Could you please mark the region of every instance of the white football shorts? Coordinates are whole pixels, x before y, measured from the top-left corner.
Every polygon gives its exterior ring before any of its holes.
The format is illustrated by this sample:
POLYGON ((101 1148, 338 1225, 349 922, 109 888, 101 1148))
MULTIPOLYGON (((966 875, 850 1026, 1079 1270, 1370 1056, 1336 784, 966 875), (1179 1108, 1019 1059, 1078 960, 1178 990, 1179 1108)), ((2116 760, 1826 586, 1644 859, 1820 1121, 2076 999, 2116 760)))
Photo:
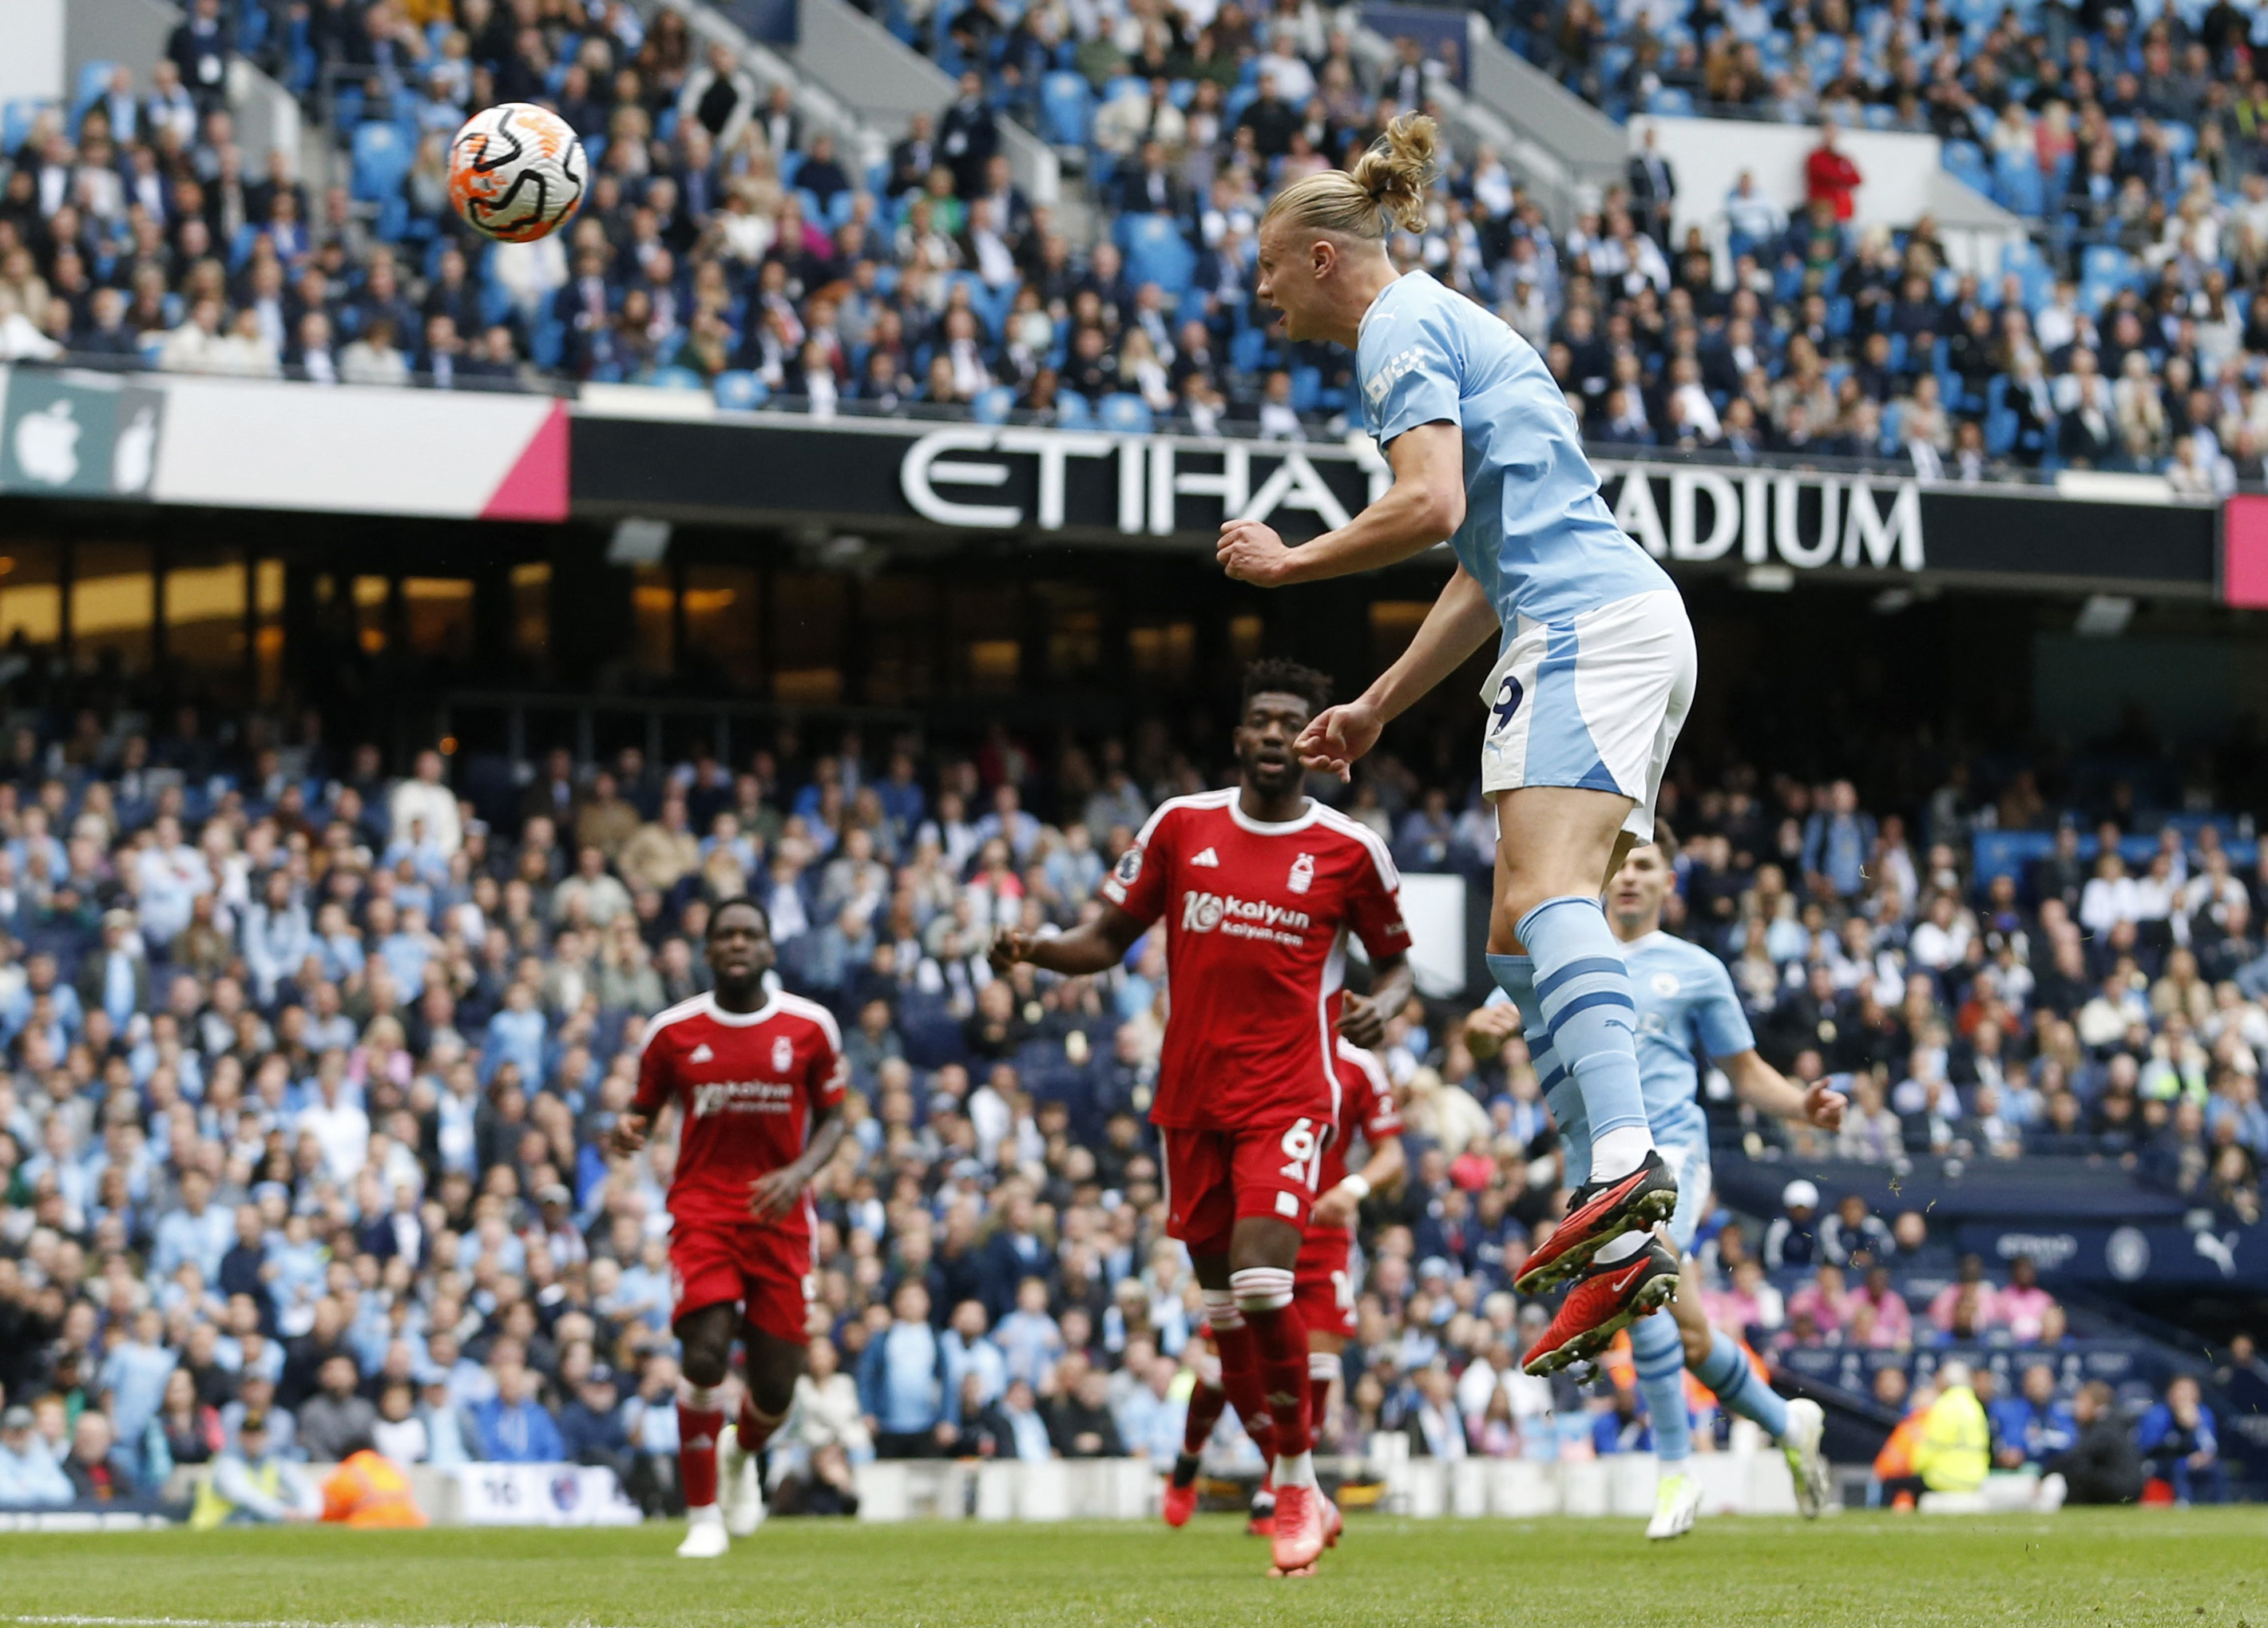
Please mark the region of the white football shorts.
POLYGON ((1579 787, 1617 793, 1636 800, 1622 828, 1643 842, 1652 839, 1656 799, 1672 747, 1691 706, 1697 672, 1695 639, 1678 591, 1665 588, 1618 600, 1559 623, 1524 622, 1493 667, 1481 696, 1490 710, 1482 752, 1482 791, 1488 797, 1528 785, 1579 787))

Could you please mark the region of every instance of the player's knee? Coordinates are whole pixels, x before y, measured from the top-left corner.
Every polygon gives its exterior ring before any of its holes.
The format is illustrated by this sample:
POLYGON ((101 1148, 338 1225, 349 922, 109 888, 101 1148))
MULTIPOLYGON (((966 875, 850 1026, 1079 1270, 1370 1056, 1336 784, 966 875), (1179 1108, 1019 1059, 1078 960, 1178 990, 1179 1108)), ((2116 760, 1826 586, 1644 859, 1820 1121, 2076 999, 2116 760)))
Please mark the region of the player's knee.
POLYGON ((707 1389, 720 1386, 727 1375, 729 1366, 729 1350, 698 1347, 689 1344, 685 1346, 681 1366, 685 1381, 693 1387, 707 1389))
POLYGON ((1705 1323, 1697 1328, 1680 1322, 1678 1330, 1683 1350, 1683 1359, 1689 1368, 1697 1367, 1706 1360, 1712 1348, 1712 1334, 1705 1323))
POLYGON ((1261 1316, 1271 1316, 1285 1309, 1292 1300, 1295 1285, 1294 1273, 1290 1268, 1264 1265, 1244 1267, 1232 1273, 1231 1285, 1238 1307, 1248 1319, 1261 1316))

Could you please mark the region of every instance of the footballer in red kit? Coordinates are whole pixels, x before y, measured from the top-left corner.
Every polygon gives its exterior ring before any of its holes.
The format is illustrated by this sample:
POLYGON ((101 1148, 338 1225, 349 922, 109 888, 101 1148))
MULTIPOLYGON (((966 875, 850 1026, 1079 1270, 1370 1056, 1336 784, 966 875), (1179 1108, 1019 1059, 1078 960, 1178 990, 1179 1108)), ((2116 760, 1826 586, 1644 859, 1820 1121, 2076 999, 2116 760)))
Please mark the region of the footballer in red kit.
POLYGON ((746 898, 724 901, 712 912, 704 945, 716 987, 649 1019, 640 1055, 638 1091, 612 1134, 618 1153, 642 1150, 659 1113, 674 1105, 680 1125, 674 1173, 668 1196, 675 1322, 686 1386, 679 1404, 681 1475, 688 1505, 688 1529, 679 1555, 706 1559, 725 1553, 730 1537, 751 1535, 764 1516, 758 1456, 791 1405, 807 1339, 815 1219, 807 1186, 842 1140, 845 1072, 838 1026, 824 1006, 764 987, 774 954, 765 912, 746 898), (737 1419, 726 1424, 719 1394, 736 1335, 745 1349, 747 1384, 737 1419))
MULTIPOLYGON (((1295 1269, 1340 1111, 1339 1032, 1382 1031, 1381 1013, 1397 1011, 1411 988, 1395 866, 1376 833, 1306 796, 1293 741, 1328 702, 1329 680, 1292 661, 1267 660, 1248 668, 1234 743, 1239 785, 1160 804, 1102 885, 1100 915, 1058 937, 1003 932, 991 953, 1000 971, 1022 960, 1062 976, 1090 976, 1118 964, 1154 923, 1165 931, 1170 1004, 1151 1117, 1162 1140, 1168 1233, 1187 1246, 1222 1366, 1222 1389, 1256 1434, 1273 1427, 1278 1501, 1270 1550, 1278 1573, 1304 1574, 1338 1530, 1338 1514, 1316 1490, 1309 1448, 1309 1352, 1295 1296, 1295 1269), (1373 996, 1350 997, 1343 988, 1348 937, 1359 939, 1373 967, 1373 996)), ((1180 1525, 1195 1506, 1195 1457, 1215 1420, 1195 1407, 1167 1496, 1167 1520, 1180 1525)))
POLYGON ((1350 1266, 1357 1211, 1372 1191, 1398 1183, 1406 1168, 1401 1119, 1386 1069, 1375 1052, 1343 1034, 1336 1043, 1342 1103, 1336 1132, 1325 1152, 1316 1202, 1295 1267, 1295 1301, 1306 1324, 1309 1346, 1310 1425, 1316 1442, 1322 1441, 1332 1383, 1342 1370, 1341 1354, 1355 1329, 1356 1287, 1350 1266), (1349 1158, 1359 1139, 1367 1152, 1360 1169, 1350 1169, 1349 1158))

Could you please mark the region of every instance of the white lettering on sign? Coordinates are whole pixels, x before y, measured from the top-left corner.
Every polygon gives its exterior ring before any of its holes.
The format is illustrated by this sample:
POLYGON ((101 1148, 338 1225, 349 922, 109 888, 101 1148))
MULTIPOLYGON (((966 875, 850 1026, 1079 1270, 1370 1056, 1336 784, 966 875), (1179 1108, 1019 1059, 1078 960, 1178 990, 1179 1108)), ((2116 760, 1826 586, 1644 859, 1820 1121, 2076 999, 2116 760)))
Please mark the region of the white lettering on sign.
POLYGON ((1915 480, 1746 472, 1737 479, 1714 469, 1608 464, 1602 469, 1602 483, 1620 480, 1610 506, 1616 524, 1654 558, 1703 564, 1727 557, 1737 544, 1743 562, 1753 566, 1778 562, 1804 571, 1828 566, 1915 572, 1926 567, 1920 487, 1915 480), (1649 475, 1665 474, 1668 488, 1668 518, 1664 519, 1649 475), (1815 521, 1804 512, 1807 498, 1816 506, 1815 521), (1702 500, 1706 497, 1706 532, 1703 531, 1702 500))
MULTIPOLYGON (((1179 448, 1172 439, 1028 428, 958 426, 924 435, 908 446, 900 466, 901 493, 917 514, 941 526, 1005 530, 1030 523, 1043 530, 1060 530, 1067 524, 1066 463, 1069 459, 1119 458, 1116 525, 1121 533, 1171 535, 1183 530, 1204 532, 1224 518, 1267 520, 1279 512, 1302 510, 1315 515, 1324 530, 1346 525, 1350 512, 1303 450, 1230 442, 1216 447, 1179 448), (1036 460, 1036 505, 1029 514, 1020 504, 972 502, 964 492, 1007 486, 1015 472, 1010 456, 1036 460), (1185 527, 1179 523, 1178 501, 1184 497, 1211 500, 1211 512, 1185 527), (1219 468, 1189 468, 1180 461, 1183 454, 1219 458, 1219 468), (1255 490, 1255 461, 1267 469, 1255 490)), ((1372 497, 1381 490, 1373 471, 1372 497)))

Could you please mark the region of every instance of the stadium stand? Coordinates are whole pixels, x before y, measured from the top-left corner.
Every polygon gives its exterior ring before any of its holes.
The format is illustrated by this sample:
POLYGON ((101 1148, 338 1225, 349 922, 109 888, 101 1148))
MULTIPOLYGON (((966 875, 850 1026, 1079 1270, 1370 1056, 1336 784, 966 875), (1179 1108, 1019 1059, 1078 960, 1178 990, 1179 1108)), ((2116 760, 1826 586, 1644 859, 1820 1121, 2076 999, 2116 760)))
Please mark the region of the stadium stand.
MULTIPOLYGON (((1388 114, 1440 89, 1438 62, 1364 60, 1340 17, 1307 4, 1210 17, 973 5, 879 16, 964 79, 962 94, 899 132, 813 120, 811 87, 759 78, 712 12, 550 6, 523 29, 494 6, 325 8, 276 25, 247 0, 218 18, 224 44, 269 66, 339 142, 341 183, 311 197, 289 163, 248 175, 224 108, 187 89, 177 63, 104 65, 68 107, 10 107, 0 302, 7 353, 326 380, 561 390, 579 380, 705 388, 734 409, 957 414, 1285 438, 1326 435, 1344 416, 1344 363, 1282 343, 1248 299, 1255 220, 1273 186, 1372 140, 1388 114), (590 203, 561 243, 502 248, 469 237, 446 209, 440 166, 448 134, 470 107, 511 95, 547 100, 583 130, 595 174, 590 203), (1015 183, 998 146, 1008 116, 1045 133, 1095 206, 1096 242, 1077 242, 1015 183)), ((2074 467, 2162 472, 2179 491, 2209 494, 2262 479, 2268 319, 2252 312, 2268 230, 2246 35, 2220 13, 2084 27, 2048 6, 2032 34, 1991 10, 1829 5, 1792 19, 1753 7, 1630 6, 1602 20, 1580 0, 1564 11, 1513 10, 1506 36, 1610 108, 1722 107, 1775 82, 1723 65, 1749 52, 1822 99, 1767 112, 1805 119, 1906 102, 1945 136, 1948 165, 2039 225, 1993 276, 1955 273, 1927 218, 1894 232, 1729 198, 1727 257, 1657 239, 1658 220, 1621 188, 1575 217, 1555 220, 1492 147, 1454 153, 1431 227, 1396 252, 1490 304, 1546 350, 1599 446, 1671 447, 1732 459, 1854 460, 1972 480, 2074 467), (1682 85, 1672 60, 1705 47, 1709 80, 1682 85), (2197 86, 2197 54, 2225 70, 2197 86)))
MULTIPOLYGON (((1150 1382, 1185 1349, 1198 1303, 1176 1249, 1144 1230, 1157 1166, 1140 1115, 1157 1056, 1163 979, 1154 942, 1103 978, 993 980, 980 949, 994 924, 1070 923, 1152 803, 1194 783, 1206 748, 1151 732, 1040 755, 1005 729, 961 748, 904 738, 815 752, 792 730, 738 765, 550 756, 461 800, 434 752, 389 777, 374 747, 225 746, 188 718, 154 739, 130 716, 62 740, 17 729, 1 790, 1 1013, 11 1071, 0 1079, 0 1381, 53 1459, 102 1433, 114 1498, 220 1453, 248 1405, 319 1460, 381 1413, 399 1458, 446 1463, 525 1454, 531 1406, 656 1509, 667 1505, 672 1382, 656 1168, 606 1160, 599 1139, 628 1101, 644 1019, 702 984, 698 930, 714 900, 752 891, 772 912, 786 984, 836 1008, 850 1042, 854 1136, 821 1180, 822 1304, 831 1337, 782 1472, 826 1448, 864 1456, 873 1433, 1014 1432, 1006 1398, 1058 1425, 1082 1373, 1102 1370, 1125 1448, 1169 1454, 1179 1417, 1150 1382), (899 1393, 874 1352, 897 1285, 923 1282, 953 1385, 899 1393)), ((1706 1229, 1710 1309, 1797 1383, 1834 1399, 1870 1456, 1905 1387, 1958 1356, 2007 1396, 2044 1363, 2058 1401, 2098 1379, 2139 1415, 2186 1375, 2213 1404, 2253 1379, 2246 1346, 2216 1374, 2132 1316, 1968 1257, 1938 1198, 1971 1168, 2054 1167, 2042 1193, 2125 1182, 2130 1217, 2205 1207, 2234 1227, 2258 1220, 2268 963, 2255 928, 2268 873, 2233 822, 2136 815, 2082 842, 2021 771, 1986 792, 1958 772, 1904 812, 1862 808, 1848 785, 1734 775, 1673 787, 1682 873, 1674 926, 1728 958, 1767 1052, 1799 1077, 1840 1076, 1858 1106, 1839 1139, 1782 1134, 1712 1102, 1731 1210, 1706 1229), (1915 1184, 1887 1202, 1777 1188, 1793 1168, 1881 1172, 1887 1163, 1915 1184)), ((1643 1449, 1648 1436, 1612 1364, 1595 1389, 1518 1375, 1513 1343, 1542 1310, 1511 1292, 1528 1227, 1550 1212, 1553 1139, 1519 1041, 1476 1061, 1458 1006, 1412 1004, 1385 1047, 1410 1126, 1413 1180, 1364 1207, 1365 1272, 1338 1445, 1406 1434, 1418 1454, 1550 1457, 1643 1449)), ((1413 873, 1470 867, 1476 819, 1384 759, 1349 800, 1413 873)))

